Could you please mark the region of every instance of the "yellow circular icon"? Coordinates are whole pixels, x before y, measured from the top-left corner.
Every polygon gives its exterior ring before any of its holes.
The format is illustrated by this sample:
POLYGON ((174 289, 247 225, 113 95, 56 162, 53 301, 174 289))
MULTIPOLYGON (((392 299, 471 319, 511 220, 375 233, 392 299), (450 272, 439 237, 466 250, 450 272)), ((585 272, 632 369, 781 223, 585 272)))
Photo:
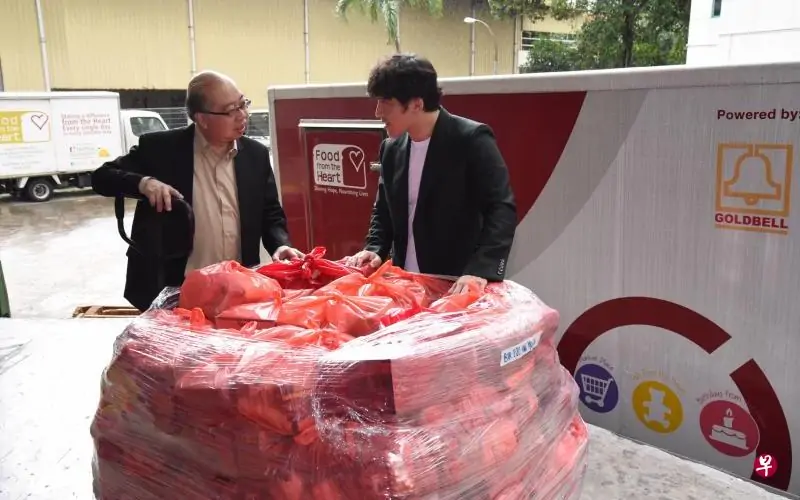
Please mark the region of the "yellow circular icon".
POLYGON ((678 396, 666 385, 658 381, 651 380, 640 383, 633 391, 632 400, 633 409, 640 422, 652 431, 665 434, 673 432, 679 428, 683 420, 683 413, 682 404, 678 396))

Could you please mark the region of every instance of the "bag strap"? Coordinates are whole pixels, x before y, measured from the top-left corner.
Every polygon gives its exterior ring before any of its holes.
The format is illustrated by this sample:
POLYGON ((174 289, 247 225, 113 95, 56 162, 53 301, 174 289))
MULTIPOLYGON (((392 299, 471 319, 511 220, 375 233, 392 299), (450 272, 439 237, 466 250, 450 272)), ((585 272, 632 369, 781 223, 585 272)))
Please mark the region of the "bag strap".
MULTIPOLYGON (((158 284, 162 289, 165 282, 164 275, 164 262, 171 259, 186 257, 190 255, 193 248, 193 237, 187 243, 187 247, 185 252, 178 252, 174 254, 164 255, 163 242, 163 217, 156 217, 157 225, 155 229, 155 253, 151 255, 158 261, 158 284)), ((119 196, 115 197, 114 206, 118 232, 121 237, 129 246, 142 255, 146 256, 151 254, 143 252, 127 234, 124 227, 125 205, 125 198, 135 199, 139 202, 148 202, 147 198, 141 195, 136 196, 119 196)), ((185 200, 173 197, 172 200, 172 207, 173 211, 179 211, 185 215, 189 229, 189 234, 193 236, 195 229, 195 221, 192 207, 185 200)))

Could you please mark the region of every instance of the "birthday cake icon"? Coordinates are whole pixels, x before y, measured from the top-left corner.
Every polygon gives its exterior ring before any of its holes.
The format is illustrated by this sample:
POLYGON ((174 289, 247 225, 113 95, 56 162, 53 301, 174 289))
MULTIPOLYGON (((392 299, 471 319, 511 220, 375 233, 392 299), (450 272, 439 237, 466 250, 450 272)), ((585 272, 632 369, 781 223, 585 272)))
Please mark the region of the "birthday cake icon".
POLYGON ((730 408, 728 408, 723 419, 723 425, 716 424, 712 426, 711 433, 709 438, 715 441, 729 445, 743 450, 747 450, 747 444, 746 439, 747 437, 744 433, 733 428, 733 414, 730 408))

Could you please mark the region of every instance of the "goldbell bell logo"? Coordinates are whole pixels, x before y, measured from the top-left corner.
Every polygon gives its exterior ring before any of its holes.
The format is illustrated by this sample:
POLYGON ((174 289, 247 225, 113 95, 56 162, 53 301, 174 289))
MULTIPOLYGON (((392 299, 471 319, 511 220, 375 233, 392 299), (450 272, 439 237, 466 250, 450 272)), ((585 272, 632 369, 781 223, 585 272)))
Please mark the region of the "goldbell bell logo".
POLYGON ((732 229, 780 234, 788 234, 791 203, 791 194, 793 159, 793 146, 789 144, 741 143, 719 143, 717 151, 717 163, 715 217, 716 228, 732 229))

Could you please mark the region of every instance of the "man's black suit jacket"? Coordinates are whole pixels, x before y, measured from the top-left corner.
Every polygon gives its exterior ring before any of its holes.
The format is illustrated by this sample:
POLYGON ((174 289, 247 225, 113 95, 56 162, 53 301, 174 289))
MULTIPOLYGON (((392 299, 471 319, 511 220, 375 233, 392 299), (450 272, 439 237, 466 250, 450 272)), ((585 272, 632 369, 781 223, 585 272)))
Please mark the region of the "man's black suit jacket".
MULTIPOLYGON (((507 167, 497 146, 492 130, 486 125, 451 114, 442 107, 431 137, 423 169, 413 227, 418 264, 422 273, 454 276, 471 275, 494 281, 503 281, 517 223, 516 204, 510 185, 507 167)), ((410 142, 408 133, 397 138, 384 140, 380 149, 381 171, 377 197, 373 207, 365 248, 376 253, 384 260, 391 256, 394 264, 403 267, 406 259, 408 239, 408 173, 410 142)))
MULTIPOLYGON (((144 176, 149 176, 172 186, 179 191, 191 206, 193 199, 194 155, 194 124, 185 128, 146 134, 140 137, 138 146, 134 146, 129 153, 103 165, 92 173, 92 188, 100 195, 109 197, 128 196, 139 196, 139 183, 144 176)), ((285 214, 280 204, 267 148, 258 142, 244 136, 237 141, 238 152, 234 160, 234 165, 239 205, 242 264, 249 267, 260 263, 259 240, 263 240, 264 247, 272 254, 279 246, 290 245, 285 214)), ((145 310, 165 286, 179 286, 183 283, 188 254, 162 262, 150 255, 130 247, 127 252, 128 264, 124 297, 139 310, 145 310)), ((140 201, 136 208, 130 237, 135 242, 147 239, 146 232, 159 230, 153 226, 155 219, 148 201, 140 201)), ((170 235, 170 226, 181 223, 179 217, 164 218, 164 233, 170 235)), ((175 255, 174 249, 166 248, 162 251, 168 255, 175 255)), ((175 229, 174 233, 183 234, 188 232, 175 229)))

